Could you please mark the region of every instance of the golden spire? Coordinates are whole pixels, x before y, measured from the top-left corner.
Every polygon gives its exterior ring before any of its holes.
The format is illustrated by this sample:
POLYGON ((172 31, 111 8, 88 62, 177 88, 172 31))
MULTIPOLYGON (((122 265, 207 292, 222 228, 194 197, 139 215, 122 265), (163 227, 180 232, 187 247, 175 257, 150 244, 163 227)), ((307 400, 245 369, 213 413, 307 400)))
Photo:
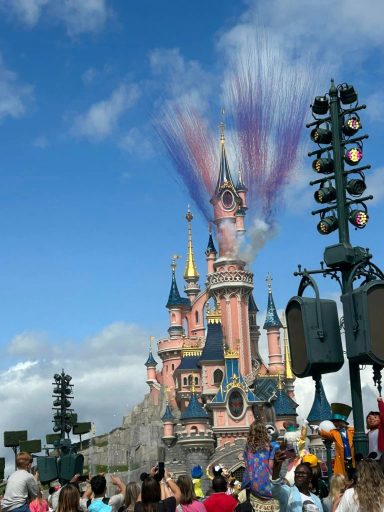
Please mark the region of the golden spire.
POLYGON ((288 379, 294 379, 294 375, 292 371, 291 360, 290 352, 289 348, 288 339, 288 332, 286 320, 285 315, 285 313, 283 313, 283 321, 284 337, 284 341, 285 361, 284 359, 285 367, 285 377, 288 379))
POLYGON ((192 242, 192 235, 191 222, 193 217, 188 204, 188 210, 186 215, 186 219, 188 223, 188 248, 186 265, 184 274, 184 278, 188 281, 197 281, 199 277, 199 273, 198 273, 194 259, 194 256, 192 242))
POLYGON ((278 382, 277 389, 281 391, 281 389, 282 391, 284 387, 283 385, 283 381, 281 375, 282 374, 278 374, 278 382))

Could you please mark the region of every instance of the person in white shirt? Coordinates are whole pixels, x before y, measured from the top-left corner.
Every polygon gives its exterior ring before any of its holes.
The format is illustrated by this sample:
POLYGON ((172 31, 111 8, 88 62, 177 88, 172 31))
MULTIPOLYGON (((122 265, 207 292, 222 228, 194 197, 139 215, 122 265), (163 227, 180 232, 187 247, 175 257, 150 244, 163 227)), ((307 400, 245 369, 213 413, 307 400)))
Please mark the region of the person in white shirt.
POLYGON ((16 457, 16 470, 8 479, 4 496, 1 503, 2 511, 5 512, 29 512, 29 502, 36 498, 39 492, 38 473, 34 475, 30 473, 33 460, 30 454, 26 452, 19 452, 16 457))
POLYGON ((384 475, 380 466, 375 460, 369 459, 364 459, 358 463, 356 473, 356 484, 353 488, 347 489, 340 497, 337 505, 337 498, 334 503, 334 510, 337 512, 359 512, 363 511, 376 512, 384 512, 384 475))

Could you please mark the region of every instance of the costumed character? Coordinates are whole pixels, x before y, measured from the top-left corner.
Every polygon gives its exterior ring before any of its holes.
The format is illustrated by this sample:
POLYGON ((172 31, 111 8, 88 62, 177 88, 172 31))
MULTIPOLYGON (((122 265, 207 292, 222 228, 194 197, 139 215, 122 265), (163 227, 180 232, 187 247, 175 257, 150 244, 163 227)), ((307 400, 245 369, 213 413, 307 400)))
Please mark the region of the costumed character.
POLYGON ((214 465, 215 464, 209 464, 206 469, 206 475, 210 481, 214 479, 214 477, 219 476, 223 473, 223 470, 224 468, 222 464, 218 464, 214 465))
POLYGON ((370 411, 366 418, 366 425, 368 430, 367 434, 369 446, 369 450, 370 458, 379 459, 384 452, 384 403, 382 397, 377 397, 379 411, 370 411))
POLYGON ((324 438, 334 442, 336 453, 333 472, 336 474, 342 474, 350 478, 355 466, 355 458, 353 440, 354 432, 354 428, 348 426, 348 417, 353 407, 340 403, 332 403, 331 406, 332 414, 331 421, 321 422, 319 426, 320 435, 324 438))
POLYGON ((203 475, 203 471, 201 466, 197 466, 193 467, 191 473, 194 490, 196 497, 200 498, 204 498, 204 493, 201 486, 201 479, 203 475))
POLYGON ((295 468, 302 462, 302 457, 308 453, 305 449, 306 437, 307 437, 308 423, 305 419, 300 429, 299 425, 289 422, 284 422, 283 425, 286 430, 283 438, 283 442, 281 445, 282 450, 287 450, 288 467, 285 478, 289 483, 290 485, 294 485, 294 474, 295 468))

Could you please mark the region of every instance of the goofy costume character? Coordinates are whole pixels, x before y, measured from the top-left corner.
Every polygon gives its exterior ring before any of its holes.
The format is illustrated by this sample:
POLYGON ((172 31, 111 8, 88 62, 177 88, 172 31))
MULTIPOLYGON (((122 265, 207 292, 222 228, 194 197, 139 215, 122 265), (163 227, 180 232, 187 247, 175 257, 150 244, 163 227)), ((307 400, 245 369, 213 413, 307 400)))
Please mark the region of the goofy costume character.
POLYGON ((352 471, 355 466, 355 458, 353 442, 354 428, 348 426, 348 417, 352 409, 349 405, 338 403, 331 403, 332 416, 331 420, 334 424, 335 428, 328 432, 320 429, 320 435, 324 438, 334 442, 336 453, 334 465, 334 474, 342 474, 349 477, 349 472, 352 471))

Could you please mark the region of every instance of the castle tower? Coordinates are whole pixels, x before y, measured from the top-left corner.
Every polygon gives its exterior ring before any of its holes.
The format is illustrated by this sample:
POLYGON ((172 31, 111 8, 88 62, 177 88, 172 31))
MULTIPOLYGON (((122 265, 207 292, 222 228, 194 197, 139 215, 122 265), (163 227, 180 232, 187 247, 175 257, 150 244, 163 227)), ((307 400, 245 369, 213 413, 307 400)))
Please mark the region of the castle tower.
POLYGON ((167 447, 171 447, 175 443, 176 437, 174 433, 174 423, 175 419, 172 414, 171 409, 167 401, 165 412, 161 419, 163 423, 163 434, 162 439, 164 443, 167 447))
POLYGON ((247 189, 243 181, 242 171, 240 167, 238 175, 238 179, 236 187, 236 191, 241 199, 242 203, 239 207, 236 213, 236 230, 239 236, 243 235, 245 233, 244 220, 247 208, 246 203, 246 195, 247 189))
POLYGON ((199 274, 196 267, 194 256, 192 241, 192 230, 191 223, 193 219, 193 216, 188 206, 188 210, 186 215, 186 219, 188 223, 188 244, 187 257, 184 275, 184 279, 186 280, 185 291, 191 302, 200 291, 200 287, 198 283, 199 278, 199 274))
POLYGON ((290 351, 289 349, 288 332, 285 315, 283 312, 283 318, 284 340, 284 355, 285 377, 285 388, 289 396, 294 399, 294 387, 295 377, 292 370, 290 351))
POLYGON ((205 250, 207 265, 207 274, 210 274, 214 272, 214 263, 216 260, 217 251, 214 245, 213 239, 212 237, 211 226, 209 226, 209 238, 206 251, 205 250))
POLYGON ((187 469, 187 474, 191 474, 192 468, 198 464, 204 468, 208 465, 210 457, 214 450, 215 441, 209 420, 209 416, 199 401, 194 386, 192 386, 189 402, 188 406, 181 415, 180 420, 182 428, 178 435, 178 445, 184 450, 187 469))
MULTIPOLYGON (((239 226, 236 215, 239 209, 243 207, 243 201, 235 187, 230 172, 225 149, 224 124, 221 123, 221 154, 218 181, 211 201, 214 211, 214 223, 217 228, 219 251, 219 256, 213 264, 213 272, 207 275, 207 289, 209 296, 215 298, 216 303, 220 303, 224 341, 226 346, 232 350, 238 350, 240 354, 239 361, 241 374, 249 375, 252 369, 251 360, 250 335, 248 308, 249 295, 253 288, 253 274, 245 270, 245 262, 238 257, 237 250, 237 235, 243 233, 243 228, 238 230, 239 226)), ((245 190, 241 191, 245 198, 245 190)))
POLYGON ((145 364, 147 371, 147 378, 146 382, 150 388, 150 400, 153 405, 159 405, 160 389, 160 385, 157 380, 156 373, 156 369, 157 363, 153 356, 152 351, 152 346, 153 336, 150 339, 150 349, 148 358, 145 364))
POLYGON ((284 371, 284 366, 282 356, 280 338, 280 329, 283 327, 277 313, 273 298, 271 285, 272 279, 269 272, 267 277, 268 289, 268 302, 266 318, 264 325, 264 328, 267 332, 269 359, 269 364, 268 368, 270 373, 275 374, 282 374, 284 371))

